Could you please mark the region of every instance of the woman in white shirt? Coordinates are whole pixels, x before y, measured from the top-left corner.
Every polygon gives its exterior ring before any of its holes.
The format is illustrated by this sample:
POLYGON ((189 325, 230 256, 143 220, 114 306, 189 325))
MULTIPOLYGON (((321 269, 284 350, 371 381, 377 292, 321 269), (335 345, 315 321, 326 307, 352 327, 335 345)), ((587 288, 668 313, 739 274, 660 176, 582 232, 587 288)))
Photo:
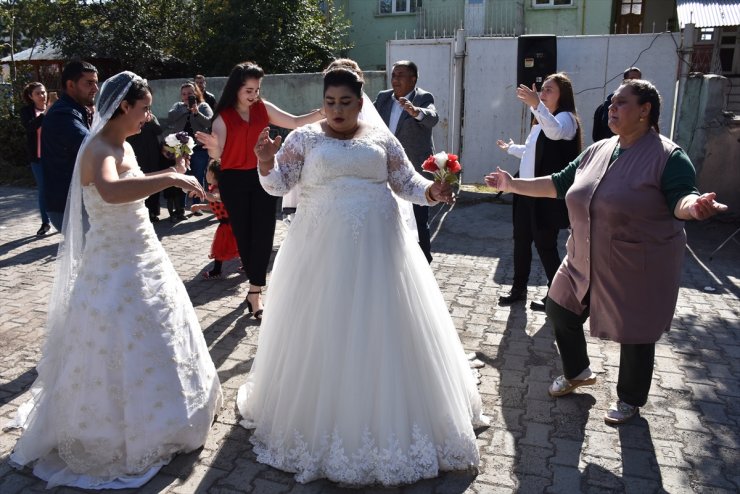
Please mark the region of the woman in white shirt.
MULTIPOLYGON (((534 119, 531 131, 523 145, 517 145, 510 139, 508 143, 497 140, 498 147, 521 160, 518 174, 519 178, 532 178, 558 172, 579 155, 582 148, 580 123, 576 111, 572 83, 565 73, 557 73, 549 76, 544 81, 539 96, 534 85, 530 88, 520 85, 517 89, 517 98, 529 107, 534 119)), ((526 299, 532 257, 531 244, 534 243, 545 270, 549 286, 561 262, 561 258, 557 248, 558 231, 568 226, 567 210, 563 201, 522 196, 514 194, 513 206, 514 268, 514 279, 510 293, 499 298, 500 305, 507 305, 526 299)), ((544 310, 544 298, 541 302, 531 302, 530 307, 534 310, 544 310)))

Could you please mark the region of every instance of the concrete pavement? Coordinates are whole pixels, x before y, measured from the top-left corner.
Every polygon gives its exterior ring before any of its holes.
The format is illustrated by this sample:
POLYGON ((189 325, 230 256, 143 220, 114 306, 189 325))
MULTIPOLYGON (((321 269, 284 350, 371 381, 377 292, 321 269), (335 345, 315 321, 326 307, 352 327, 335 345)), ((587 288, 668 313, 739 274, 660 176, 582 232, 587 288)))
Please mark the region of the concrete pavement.
MULTIPOLYGON (((715 222, 686 225, 690 241, 673 329, 657 344, 655 374, 648 404, 634 422, 617 428, 605 425, 602 416, 615 397, 620 348, 614 343, 588 338, 592 367, 600 375, 597 385, 556 400, 547 395, 548 384, 561 372, 551 327, 542 313, 533 312, 525 305, 498 307, 496 298, 507 291, 512 276, 511 205, 490 200, 491 196, 467 192, 453 209, 436 210, 433 268, 466 349, 483 361, 481 391, 492 426, 479 434, 481 465, 477 472, 450 473, 403 488, 350 490, 325 481, 297 485, 291 475, 255 462, 247 431, 238 426, 234 394, 251 366, 260 326, 245 316, 246 283, 237 272, 238 260, 225 263, 225 280, 201 280, 216 223, 209 214, 174 225, 164 220, 156 228, 194 303, 225 391, 225 404, 203 450, 178 456, 138 493, 319 493, 366 492, 415 494, 541 492, 557 493, 612 492, 730 493, 740 489, 740 242, 732 240, 709 261, 708 254, 740 225, 715 222)), ((59 234, 35 238, 39 224, 34 190, 0 186, 0 420, 3 424, 28 397, 27 391, 36 374, 59 234)), ((19 434, 15 431, 0 434, 0 493, 50 492, 31 473, 10 468, 6 460, 19 434)), ((534 261, 528 299, 540 299, 546 292, 544 271, 534 261)), ((275 250, 286 233, 285 225, 279 221, 275 250)), ((51 492, 80 492, 76 489, 59 488, 51 492)))

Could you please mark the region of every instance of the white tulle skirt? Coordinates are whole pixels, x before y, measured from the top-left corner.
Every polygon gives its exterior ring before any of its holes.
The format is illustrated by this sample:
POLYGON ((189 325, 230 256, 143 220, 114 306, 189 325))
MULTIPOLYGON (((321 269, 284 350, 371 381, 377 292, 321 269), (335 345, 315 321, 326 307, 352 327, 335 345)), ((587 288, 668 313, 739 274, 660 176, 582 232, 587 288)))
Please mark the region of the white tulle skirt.
POLYGON ((255 429, 251 439, 259 461, 296 474, 299 483, 321 478, 356 485, 399 485, 437 476, 440 470, 468 469, 479 464, 473 425, 483 422, 480 397, 448 309, 431 270, 416 241, 402 223, 395 206, 392 217, 382 213, 389 208, 370 209, 358 217, 351 211, 315 214, 310 205, 302 204, 276 259, 259 336, 258 351, 246 383, 239 390, 237 401, 245 427, 255 429))

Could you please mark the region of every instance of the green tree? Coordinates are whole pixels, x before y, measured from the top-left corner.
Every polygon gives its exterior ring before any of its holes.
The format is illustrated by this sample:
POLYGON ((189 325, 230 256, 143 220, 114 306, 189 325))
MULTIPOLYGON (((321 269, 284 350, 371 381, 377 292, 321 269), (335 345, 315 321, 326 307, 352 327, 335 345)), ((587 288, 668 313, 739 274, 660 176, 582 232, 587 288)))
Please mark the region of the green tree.
POLYGON ((199 66, 205 71, 212 74, 227 74, 235 64, 245 60, 255 61, 270 73, 309 72, 322 70, 329 61, 344 54, 351 47, 346 38, 350 23, 333 6, 333 2, 328 2, 328 12, 322 12, 316 0, 254 0, 247 2, 240 0, 203 0, 204 18, 202 25, 203 38, 198 58, 199 66))
POLYGON ((108 59, 115 61, 114 70, 127 69, 149 78, 166 77, 185 70, 192 61, 187 52, 178 53, 177 48, 195 23, 194 2, 187 0, 59 0, 51 6, 57 20, 47 33, 67 57, 108 59))

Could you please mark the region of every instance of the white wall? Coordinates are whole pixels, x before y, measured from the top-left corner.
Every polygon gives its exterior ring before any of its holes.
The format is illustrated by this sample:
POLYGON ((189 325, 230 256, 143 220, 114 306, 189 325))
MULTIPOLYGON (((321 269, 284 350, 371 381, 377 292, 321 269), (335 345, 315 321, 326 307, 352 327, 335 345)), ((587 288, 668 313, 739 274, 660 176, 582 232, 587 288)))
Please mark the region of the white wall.
MULTIPOLYGON (((455 111, 453 106, 455 89, 454 72, 454 38, 437 39, 395 40, 388 42, 387 51, 387 78, 389 82, 393 63, 400 60, 411 60, 419 67, 419 75, 417 86, 432 93, 435 99, 435 103, 439 116, 439 122, 433 130, 433 138, 436 151, 444 150, 453 153, 459 150, 453 148, 453 144, 459 142, 453 139, 452 133, 454 126, 452 122, 455 111)), ((375 99, 375 95, 370 94, 371 99, 375 99)))
MULTIPOLYGON (((481 183, 485 175, 497 165, 511 171, 517 170, 518 161, 498 149, 495 140, 512 138, 515 142, 523 143, 529 131, 529 114, 515 95, 517 44, 517 38, 467 38, 463 87, 464 95, 461 163, 464 167, 464 181, 468 183, 481 183)), ((583 123, 584 145, 590 145, 593 113, 606 96, 618 87, 624 69, 632 65, 640 66, 644 77, 655 84, 663 98, 660 126, 663 134, 669 133, 672 117, 678 66, 676 44, 680 42, 678 33, 664 33, 659 35, 610 35, 557 37, 558 70, 567 72, 573 81, 577 107, 583 123)), ((455 78, 449 76, 454 62, 451 40, 406 40, 388 42, 388 60, 407 58, 417 62, 420 72, 419 86, 434 93, 440 115, 440 123, 434 134, 436 150, 458 151, 445 147, 455 139, 450 134, 451 129, 449 108, 454 108, 454 87, 444 86, 452 83, 455 78), (443 41, 450 41, 448 51, 431 48, 443 41)))

